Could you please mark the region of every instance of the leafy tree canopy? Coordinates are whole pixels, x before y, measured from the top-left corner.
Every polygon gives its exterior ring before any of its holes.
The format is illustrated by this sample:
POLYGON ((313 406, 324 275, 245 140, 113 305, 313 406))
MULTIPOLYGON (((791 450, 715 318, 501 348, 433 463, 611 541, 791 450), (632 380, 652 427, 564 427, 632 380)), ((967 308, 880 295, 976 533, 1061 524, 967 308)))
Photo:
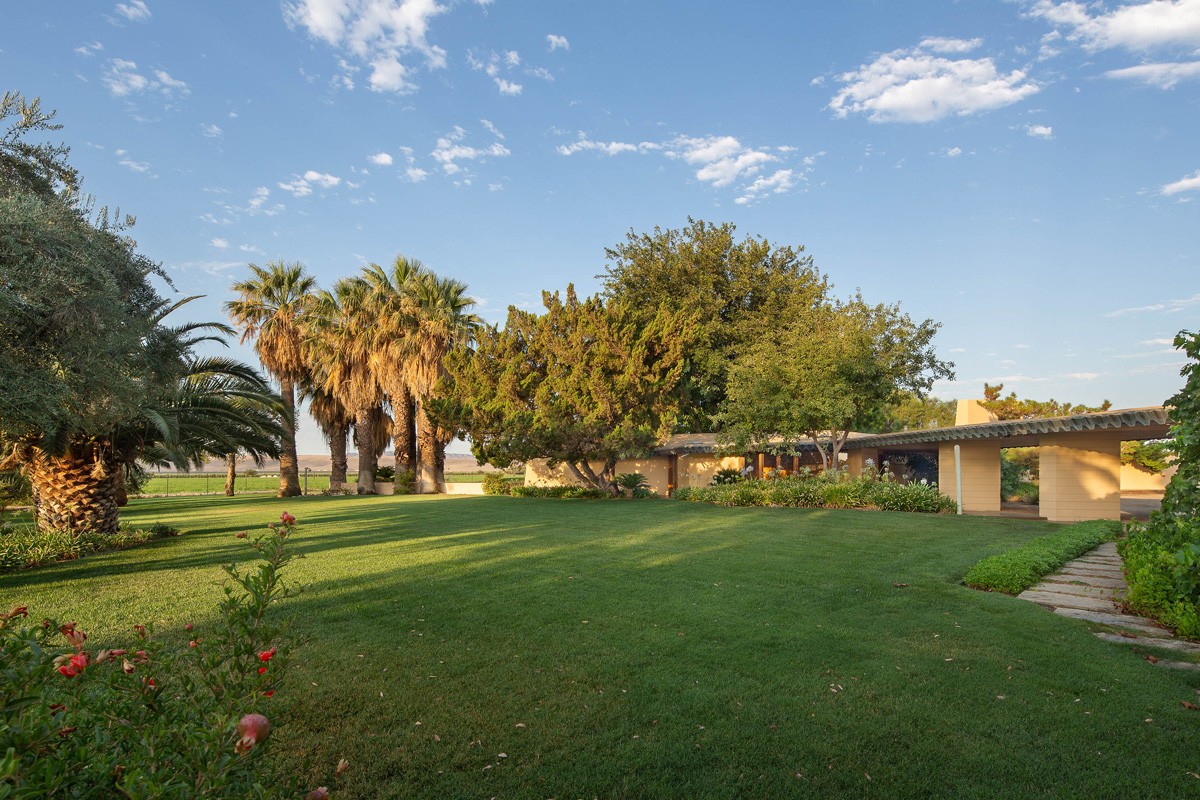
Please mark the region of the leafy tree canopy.
POLYGON ((825 297, 828 284, 801 247, 779 246, 753 236, 737 241, 735 225, 728 223, 717 225, 689 218, 687 227, 677 230, 656 229, 647 235, 630 231, 625 241, 605 251, 609 264, 603 276, 605 296, 621 300, 645 318, 653 317, 661 306, 696 319, 695 335, 687 351, 684 378, 680 385, 682 396, 680 427, 693 431, 714 430, 714 418, 725 398, 728 369, 737 351, 764 329, 776 327, 785 321, 785 316, 818 306, 825 297))
POLYGON ((980 404, 1000 420, 1030 419, 1063 416, 1086 413, 1108 411, 1113 404, 1105 399, 1100 406, 1074 405, 1068 402, 1059 402, 1055 400, 1041 401, 1018 398, 1015 392, 1011 392, 1005 397, 1001 397, 1004 384, 991 385, 984 383, 984 399, 980 404))
POLYGON ((477 331, 474 351, 461 349, 450 352, 439 398, 430 406, 440 425, 469 433, 477 459, 503 468, 514 461, 548 457, 552 465, 561 463, 583 484, 611 492, 616 462, 622 457, 642 455, 671 433, 681 406, 677 388, 684 375, 685 354, 697 330, 694 315, 657 306, 650 314, 626 300, 596 296, 581 300, 571 285, 564 295, 543 293, 544 314, 538 315, 510 307, 506 327, 487 326, 477 331))
POLYGON ((729 375, 728 397, 719 420, 723 426, 721 440, 738 449, 761 449, 779 452, 794 451, 795 443, 807 437, 819 446, 826 468, 837 464, 837 455, 851 431, 865 426, 908 393, 922 398, 936 379, 953 377, 952 364, 937 359, 931 340, 940 326, 930 320, 915 322, 896 305, 870 305, 859 295, 847 302, 831 302, 805 312, 787 315, 781 325, 761 331, 732 364, 729 375))

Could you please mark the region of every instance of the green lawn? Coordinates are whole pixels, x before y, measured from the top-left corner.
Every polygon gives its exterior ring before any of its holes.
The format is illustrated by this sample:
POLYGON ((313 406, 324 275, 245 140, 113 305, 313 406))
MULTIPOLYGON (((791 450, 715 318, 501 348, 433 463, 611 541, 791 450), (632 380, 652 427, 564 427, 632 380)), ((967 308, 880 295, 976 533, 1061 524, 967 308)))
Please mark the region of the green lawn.
POLYGON ((300 519, 292 577, 309 588, 289 603, 302 644, 275 716, 276 763, 292 774, 345 757, 353 764, 340 797, 470 798, 1081 797, 1186 797, 1200 792, 1200 715, 1180 705, 1195 700, 1200 674, 1159 669, 1128 649, 1096 640, 1086 626, 1010 597, 965 589, 959 579, 976 560, 1055 529, 1045 522, 846 511, 727 509, 689 503, 414 497, 272 498, 136 500, 123 515, 131 525, 163 521, 189 531, 183 537, 0 578, 0 604, 30 603, 32 612, 77 620, 96 642, 137 622, 153 620, 162 632, 209 617, 219 594, 220 564, 245 551, 233 532, 259 526, 288 510, 300 519))

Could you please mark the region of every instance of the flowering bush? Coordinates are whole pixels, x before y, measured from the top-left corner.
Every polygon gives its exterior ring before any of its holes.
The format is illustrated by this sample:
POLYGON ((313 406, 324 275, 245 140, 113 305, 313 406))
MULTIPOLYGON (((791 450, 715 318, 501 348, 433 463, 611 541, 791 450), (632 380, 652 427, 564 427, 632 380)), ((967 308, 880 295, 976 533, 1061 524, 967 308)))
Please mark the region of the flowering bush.
POLYGON ((25 606, 0 615, 0 700, 5 708, 0 734, 0 797, 89 797, 174 798, 225 797, 254 798, 298 796, 298 787, 279 788, 264 779, 262 758, 270 730, 271 705, 287 668, 287 650, 278 643, 287 623, 269 613, 272 603, 295 592, 281 581, 280 572, 293 557, 287 545, 296 519, 285 512, 267 533, 248 539, 261 560, 255 567, 228 566, 219 622, 206 629, 186 623, 187 646, 160 643, 149 626, 135 625, 132 640, 122 648, 89 647, 87 634, 74 622, 31 624, 25 606))

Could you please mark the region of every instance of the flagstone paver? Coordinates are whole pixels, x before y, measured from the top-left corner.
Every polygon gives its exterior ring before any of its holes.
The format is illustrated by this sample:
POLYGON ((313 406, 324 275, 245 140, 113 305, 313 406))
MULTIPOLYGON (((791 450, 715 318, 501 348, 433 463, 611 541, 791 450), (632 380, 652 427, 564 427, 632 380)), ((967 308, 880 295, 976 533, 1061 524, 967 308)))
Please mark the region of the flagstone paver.
MULTIPOLYGON (((1200 644, 1176 640, 1171 632, 1151 620, 1127 613, 1121 603, 1125 596, 1127 588, 1122 571, 1122 562, 1113 543, 1106 543, 1066 564, 1056 573, 1045 576, 1041 582, 1021 593, 1019 597, 1049 608, 1057 614, 1118 628, 1120 632, 1095 632, 1097 638, 1117 644, 1142 645, 1192 655, 1200 655, 1200 644)), ((1172 669, 1200 670, 1200 663, 1147 657, 1156 666, 1172 669)))

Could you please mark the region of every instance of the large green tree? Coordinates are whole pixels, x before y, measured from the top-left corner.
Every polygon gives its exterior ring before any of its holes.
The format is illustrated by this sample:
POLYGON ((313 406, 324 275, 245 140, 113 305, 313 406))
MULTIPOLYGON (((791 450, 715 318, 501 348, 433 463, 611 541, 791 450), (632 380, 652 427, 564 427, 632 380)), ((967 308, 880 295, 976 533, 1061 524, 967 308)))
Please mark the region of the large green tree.
POLYGON ((447 373, 434 411, 444 427, 461 429, 470 435, 477 459, 498 466, 541 457, 564 466, 581 484, 611 492, 619 458, 644 455, 672 431, 680 408, 679 382, 684 378, 685 356, 698 328, 693 315, 660 307, 649 316, 622 299, 579 298, 572 285, 564 295, 543 293, 544 315, 511 308, 504 329, 489 325, 477 332, 474 350, 453 349, 446 360, 447 373))
POLYGON ((999 420, 1031 419, 1106 411, 1110 409, 1113 403, 1105 399, 1098 407, 1053 400, 1041 401, 1018 397, 1014 391, 1005 396, 1001 396, 1005 384, 992 385, 985 383, 983 391, 984 399, 979 403, 999 420))
POLYGON ((662 306, 696 319, 696 331, 686 352, 685 369, 679 388, 682 397, 680 428, 695 431, 715 430, 715 417, 726 398, 728 370, 736 354, 763 332, 788 323, 788 317, 820 305, 828 289, 826 279, 818 273, 803 247, 779 246, 760 238, 736 239, 736 227, 728 222, 719 225, 689 218, 687 227, 640 234, 630 231, 625 241, 605 251, 609 263, 603 276, 605 296, 625 302, 635 314, 649 321, 662 306))
POLYGON ((839 453, 852 430, 867 426, 906 393, 924 396, 936 379, 953 377, 952 365, 937 358, 932 341, 940 325, 930 320, 916 322, 894 305, 868 303, 859 295, 847 302, 829 302, 786 317, 779 325, 760 331, 731 365, 727 399, 718 420, 722 425, 721 440, 735 448, 791 452, 801 440, 809 439, 817 446, 826 469, 837 466, 839 453))

